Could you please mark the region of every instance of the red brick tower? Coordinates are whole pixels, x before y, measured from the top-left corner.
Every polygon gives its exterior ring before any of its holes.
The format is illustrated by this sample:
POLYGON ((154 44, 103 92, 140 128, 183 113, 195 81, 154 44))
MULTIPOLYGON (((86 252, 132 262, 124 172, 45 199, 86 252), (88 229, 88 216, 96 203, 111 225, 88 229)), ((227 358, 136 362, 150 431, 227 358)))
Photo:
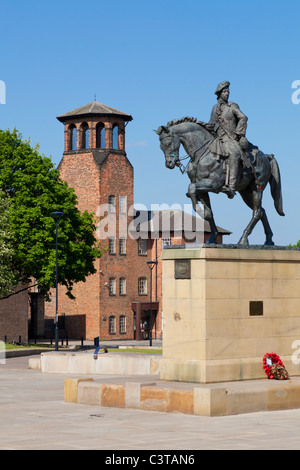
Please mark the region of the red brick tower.
MULTIPOLYGON (((131 223, 133 215, 128 215, 128 210, 134 204, 134 181, 133 168, 126 155, 125 148, 125 125, 133 118, 127 114, 94 101, 89 104, 57 117, 65 126, 65 150, 59 166, 61 177, 75 190, 78 200, 78 208, 82 211, 86 210, 105 218, 109 214, 116 218, 116 233, 109 233, 110 237, 101 241, 103 247, 109 250, 96 262, 97 274, 88 277, 85 283, 80 283, 74 286, 75 300, 69 300, 60 286, 59 293, 59 314, 61 324, 69 338, 79 338, 92 339, 96 337, 102 339, 125 339, 142 338, 139 326, 142 322, 141 299, 145 310, 149 301, 149 289, 143 291, 143 281, 150 276, 146 261, 151 259, 152 241, 147 241, 149 249, 141 254, 138 242, 120 231, 120 220, 123 220, 122 229, 131 223)), ((153 310, 158 308, 154 302, 153 310)), ((51 311, 50 305, 47 312, 51 311)))

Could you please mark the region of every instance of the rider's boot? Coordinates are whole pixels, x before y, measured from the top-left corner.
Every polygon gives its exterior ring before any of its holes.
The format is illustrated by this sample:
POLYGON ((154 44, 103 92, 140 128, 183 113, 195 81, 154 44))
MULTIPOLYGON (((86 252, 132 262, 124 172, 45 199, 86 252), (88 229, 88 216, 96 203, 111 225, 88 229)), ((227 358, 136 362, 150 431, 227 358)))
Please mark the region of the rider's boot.
POLYGON ((233 199, 233 198, 235 195, 236 194, 234 189, 230 188, 230 186, 229 185, 225 185, 224 187, 223 185, 222 191, 227 194, 227 195, 229 199, 233 199))
POLYGON ((223 187, 223 191, 227 194, 228 198, 232 199, 235 195, 236 187, 238 176, 239 166, 239 162, 237 158, 230 158, 229 161, 229 182, 223 187))

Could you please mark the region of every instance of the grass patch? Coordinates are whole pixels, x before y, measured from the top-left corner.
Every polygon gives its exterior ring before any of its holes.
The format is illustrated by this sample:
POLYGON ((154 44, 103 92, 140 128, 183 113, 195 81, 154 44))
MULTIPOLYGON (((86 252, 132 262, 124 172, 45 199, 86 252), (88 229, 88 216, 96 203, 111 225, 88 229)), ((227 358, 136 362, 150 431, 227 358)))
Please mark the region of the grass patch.
POLYGON ((108 349, 108 353, 111 352, 126 353, 130 353, 149 354, 162 354, 162 349, 154 349, 132 348, 106 348, 108 349))
POLYGON ((25 349, 40 349, 44 348, 46 349, 53 348, 55 347, 50 345, 44 344, 32 344, 22 345, 9 343, 5 343, 5 348, 6 350, 25 349))
MULTIPOLYGON (((112 352, 123 353, 149 354, 162 355, 162 349, 157 348, 150 349, 152 348, 112 348, 105 346, 102 347, 107 347, 108 353, 112 352)), ((5 343, 5 350, 26 349, 54 349, 56 345, 46 344, 38 344, 32 343, 25 345, 13 344, 9 343, 5 343)), ((67 347, 59 344, 59 349, 68 349, 67 347)), ((95 348, 91 348, 90 347, 91 351, 95 348)), ((84 346, 82 349, 85 350, 84 346)), ((101 352, 102 346, 100 350, 101 352)))

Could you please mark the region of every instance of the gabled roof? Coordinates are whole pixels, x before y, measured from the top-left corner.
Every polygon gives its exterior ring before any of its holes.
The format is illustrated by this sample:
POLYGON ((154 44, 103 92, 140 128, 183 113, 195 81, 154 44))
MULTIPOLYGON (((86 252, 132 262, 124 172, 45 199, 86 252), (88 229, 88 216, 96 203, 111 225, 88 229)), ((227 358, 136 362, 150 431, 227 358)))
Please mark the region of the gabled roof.
POLYGON ((109 107, 103 104, 96 101, 94 101, 81 107, 75 109, 59 116, 57 118, 60 122, 64 122, 69 119, 74 117, 95 116, 114 116, 123 118, 126 121, 130 121, 133 119, 132 116, 119 110, 109 107))
MULTIPOLYGON (((208 222, 203 220, 198 217, 178 209, 172 210, 150 211, 146 211, 135 209, 135 213, 133 223, 134 230, 138 229, 144 233, 150 233, 158 231, 163 235, 165 233, 166 235, 171 232, 180 232, 182 231, 186 233, 199 232, 212 233, 208 222)), ((231 232, 221 227, 217 227, 219 233, 223 235, 230 235, 231 232)))

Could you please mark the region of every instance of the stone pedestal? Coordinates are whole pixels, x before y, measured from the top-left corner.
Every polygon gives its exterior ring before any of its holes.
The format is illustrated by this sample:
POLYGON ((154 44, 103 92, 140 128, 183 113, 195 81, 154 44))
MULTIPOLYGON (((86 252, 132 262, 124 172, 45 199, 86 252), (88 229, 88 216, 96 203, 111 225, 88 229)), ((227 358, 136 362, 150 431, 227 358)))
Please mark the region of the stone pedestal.
POLYGON ((294 348, 300 345, 300 250, 294 249, 250 247, 246 249, 228 248, 224 245, 217 248, 204 246, 188 250, 183 247, 165 249, 162 254, 163 270, 163 354, 160 371, 160 380, 207 383, 267 378, 262 366, 264 354, 273 352, 280 356, 291 377, 300 375, 300 365, 291 356, 297 352, 294 348))

